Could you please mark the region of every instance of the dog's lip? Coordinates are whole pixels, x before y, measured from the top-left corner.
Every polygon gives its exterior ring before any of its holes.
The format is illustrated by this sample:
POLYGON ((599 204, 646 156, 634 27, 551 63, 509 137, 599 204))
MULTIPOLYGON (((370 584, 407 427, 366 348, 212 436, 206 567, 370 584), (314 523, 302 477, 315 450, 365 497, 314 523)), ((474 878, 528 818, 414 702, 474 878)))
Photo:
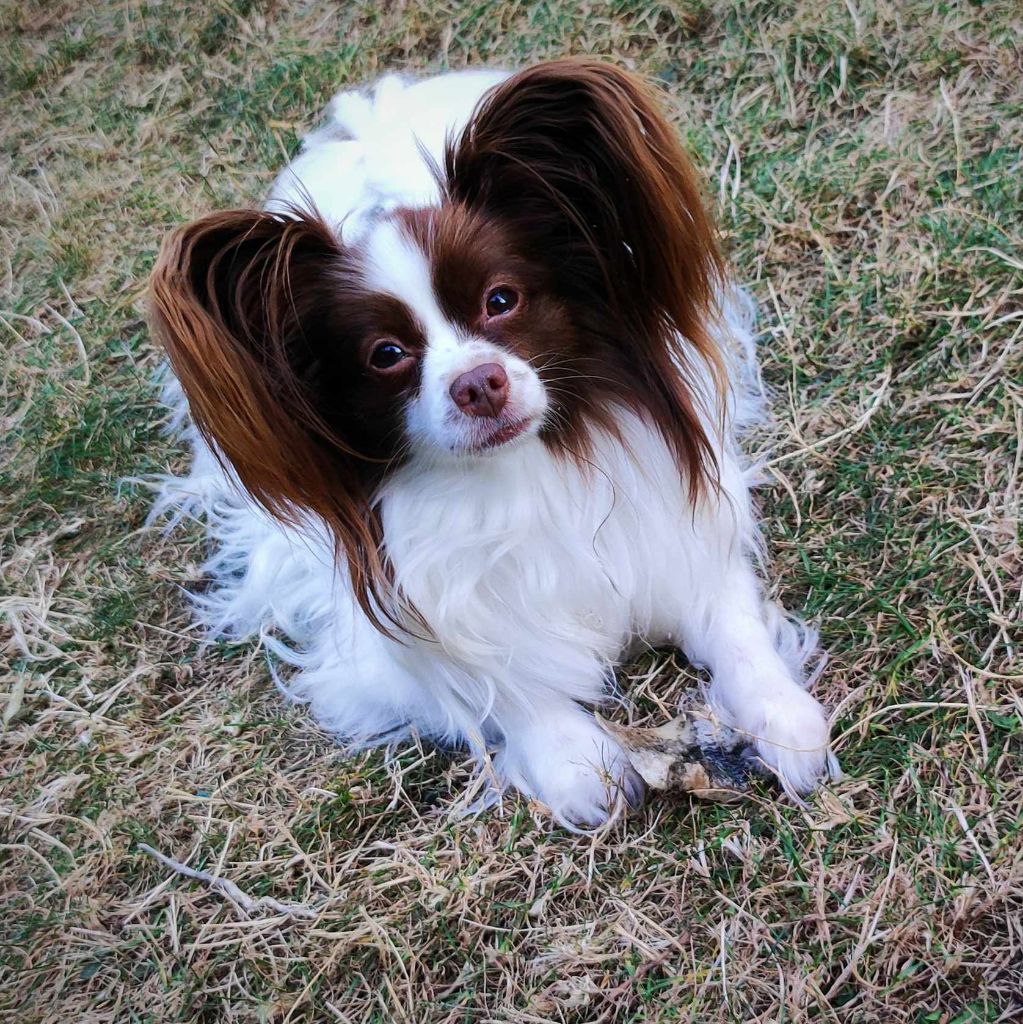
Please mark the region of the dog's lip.
POLYGON ((486 438, 480 441, 477 447, 481 450, 487 450, 500 447, 519 437, 533 422, 533 417, 525 417, 500 426, 486 438))

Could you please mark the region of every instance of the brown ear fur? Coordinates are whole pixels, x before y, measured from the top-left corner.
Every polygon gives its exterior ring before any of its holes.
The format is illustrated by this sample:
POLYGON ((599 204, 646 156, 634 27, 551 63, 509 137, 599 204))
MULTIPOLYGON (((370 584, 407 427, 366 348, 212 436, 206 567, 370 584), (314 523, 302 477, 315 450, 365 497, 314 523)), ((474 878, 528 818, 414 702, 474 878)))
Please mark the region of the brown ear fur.
POLYGON ((569 59, 542 64, 516 74, 484 99, 463 135, 449 145, 444 166, 450 198, 522 225, 531 249, 546 262, 574 309, 596 310, 591 329, 608 337, 610 324, 619 334, 614 344, 629 347, 627 363, 635 377, 618 396, 644 408, 670 443, 695 500, 707 478, 717 480, 714 449, 701 424, 693 391, 676 367, 689 367, 694 356, 708 365, 720 400, 725 382, 720 357, 707 329, 722 271, 714 228, 704 208, 695 173, 652 90, 638 78, 611 65, 590 59, 569 59))
POLYGON ((388 609, 386 575, 380 555, 381 529, 371 498, 375 467, 346 446, 326 422, 316 400, 317 326, 325 291, 322 285, 330 271, 344 268, 346 255, 325 225, 308 216, 283 217, 254 211, 228 211, 208 216, 173 232, 164 243, 150 281, 152 322, 186 395, 195 424, 222 463, 231 467, 246 490, 273 516, 293 524, 307 511, 323 518, 348 563, 357 600, 370 619, 381 628, 381 609, 388 609))

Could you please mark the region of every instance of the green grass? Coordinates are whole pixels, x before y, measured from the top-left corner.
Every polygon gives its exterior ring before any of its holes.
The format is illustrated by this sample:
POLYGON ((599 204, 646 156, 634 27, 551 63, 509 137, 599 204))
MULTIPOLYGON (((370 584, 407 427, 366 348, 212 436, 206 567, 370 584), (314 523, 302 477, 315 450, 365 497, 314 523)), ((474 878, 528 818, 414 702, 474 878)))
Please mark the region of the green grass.
MULTIPOLYGON (((836 1021, 991 1024, 1023 1015, 1023 704, 1020 492, 1023 419, 1023 55, 1023 17, 1016 3, 741 2, 532 2, 305 5, 283 1, 80 4, 0 2, 0 579, 2 760, 0 764, 0 1014, 20 1022, 623 1021, 836 1021), (199 651, 181 589, 200 583, 201 532, 144 529, 151 493, 137 479, 183 463, 164 433, 152 378, 159 361, 145 326, 144 282, 164 232, 212 208, 256 202, 334 90, 391 69, 432 71, 483 63, 516 66, 569 52, 608 55, 659 81, 685 140, 699 161, 734 265, 762 309, 760 347, 779 422, 750 442, 772 460, 760 497, 779 596, 819 621, 830 661, 818 691, 832 709, 846 779, 799 810, 763 789, 741 806, 658 803, 594 840, 553 829, 542 809, 509 799, 502 815, 456 818, 468 766, 429 748, 346 759, 301 709, 282 704, 259 653, 242 644, 199 651), (170 874, 140 844, 233 882, 247 894, 315 908, 315 920, 237 908, 220 889, 170 874)), ((658 720, 690 678, 667 653, 637 663, 630 693, 638 715, 658 720)))

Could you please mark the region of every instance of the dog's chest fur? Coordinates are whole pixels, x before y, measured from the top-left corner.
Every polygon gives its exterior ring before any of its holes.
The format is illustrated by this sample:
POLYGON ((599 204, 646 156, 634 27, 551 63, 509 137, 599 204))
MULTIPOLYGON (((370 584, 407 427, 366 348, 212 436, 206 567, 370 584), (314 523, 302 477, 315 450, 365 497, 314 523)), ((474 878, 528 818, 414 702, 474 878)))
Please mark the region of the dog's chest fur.
POLYGON ((624 411, 621 416, 629 447, 605 435, 599 438, 588 466, 556 457, 537 440, 468 468, 457 463, 400 471, 387 485, 382 500, 385 541, 398 586, 429 623, 448 656, 479 673, 495 665, 536 661, 542 676, 578 674, 580 656, 613 662, 633 637, 664 639, 658 601, 681 563, 683 540, 692 532, 677 514, 683 503, 677 470, 661 438, 637 419, 624 411))

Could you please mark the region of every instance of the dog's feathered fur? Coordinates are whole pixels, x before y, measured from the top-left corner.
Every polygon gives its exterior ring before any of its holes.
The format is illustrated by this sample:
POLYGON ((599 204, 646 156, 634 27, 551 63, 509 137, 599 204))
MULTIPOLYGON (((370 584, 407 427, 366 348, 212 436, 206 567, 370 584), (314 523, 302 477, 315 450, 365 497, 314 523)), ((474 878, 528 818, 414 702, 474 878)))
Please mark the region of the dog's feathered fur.
POLYGON ((713 672, 712 697, 728 720, 756 736, 760 752, 793 790, 808 790, 826 765, 827 728, 823 713, 798 683, 811 638, 765 604, 749 561, 757 542, 746 480, 731 437, 744 399, 736 354, 751 352, 743 298, 727 283, 693 170, 648 87, 623 71, 597 61, 559 61, 515 74, 463 73, 417 83, 384 78, 372 95, 344 94, 273 189, 267 210, 216 213, 173 234, 153 275, 153 318, 195 423, 193 468, 185 480, 166 479, 158 509, 186 508, 206 517, 218 549, 207 568, 215 584, 197 603, 215 631, 261 636, 276 654, 299 669, 290 684, 326 725, 356 744, 392 739, 410 730, 493 754, 499 780, 545 800, 562 820, 591 824, 614 810, 608 787, 634 799, 639 783, 585 708, 603 699, 613 667, 635 640, 676 643, 713 672), (497 367, 498 400, 481 412, 455 393, 474 368, 497 367))

